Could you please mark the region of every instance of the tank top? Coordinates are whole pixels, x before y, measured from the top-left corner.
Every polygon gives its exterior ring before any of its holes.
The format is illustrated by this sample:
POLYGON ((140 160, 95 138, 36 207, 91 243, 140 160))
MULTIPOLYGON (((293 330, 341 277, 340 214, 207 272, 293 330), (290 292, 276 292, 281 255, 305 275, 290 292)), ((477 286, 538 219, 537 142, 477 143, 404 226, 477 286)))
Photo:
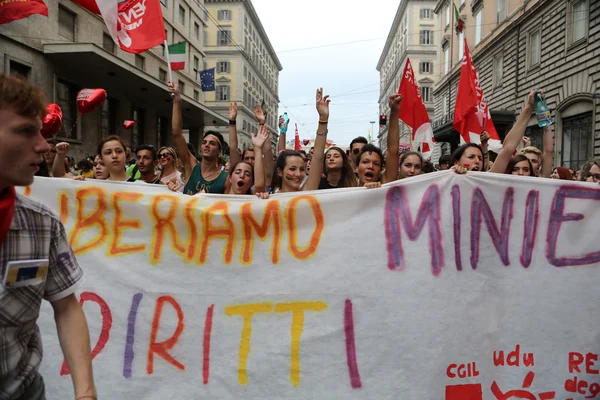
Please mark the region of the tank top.
POLYGON ((225 185, 228 174, 224 171, 221 171, 219 175, 214 180, 208 181, 203 178, 201 170, 201 164, 199 161, 193 169, 182 193, 189 195, 194 195, 200 192, 207 193, 224 194, 225 190, 225 185))

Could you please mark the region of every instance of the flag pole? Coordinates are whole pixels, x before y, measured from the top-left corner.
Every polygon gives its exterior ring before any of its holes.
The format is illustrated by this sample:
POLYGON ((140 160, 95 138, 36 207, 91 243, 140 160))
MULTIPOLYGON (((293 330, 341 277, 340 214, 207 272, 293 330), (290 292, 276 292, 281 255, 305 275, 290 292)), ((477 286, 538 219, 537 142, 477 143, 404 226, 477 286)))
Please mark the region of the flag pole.
POLYGON ((168 41, 165 39, 164 43, 168 67, 169 79, 172 83, 173 81, 172 72, 171 67, 169 51, 168 46, 168 41))

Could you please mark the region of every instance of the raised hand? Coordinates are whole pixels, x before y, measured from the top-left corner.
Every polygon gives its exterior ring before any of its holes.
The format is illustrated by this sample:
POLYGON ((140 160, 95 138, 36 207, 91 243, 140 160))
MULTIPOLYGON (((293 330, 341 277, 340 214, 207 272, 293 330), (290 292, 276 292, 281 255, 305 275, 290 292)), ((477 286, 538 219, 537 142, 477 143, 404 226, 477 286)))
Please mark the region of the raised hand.
POLYGON ((528 96, 528 101, 526 107, 529 107, 533 112, 534 108, 535 96, 537 93, 541 93, 543 96, 544 92, 543 91, 539 89, 534 89, 536 90, 531 91, 528 96))
POLYGON ((482 145, 486 145, 490 138, 491 137, 487 131, 483 131, 480 135, 480 140, 482 145))
POLYGON ((522 140, 524 147, 528 147, 531 146, 531 141, 529 137, 525 136, 523 136, 522 140))
POLYGON ((57 154, 64 155, 68 153, 70 149, 70 144, 66 142, 61 142, 57 144, 56 143, 56 148, 57 154))
POLYGON ((319 114, 320 121, 327 121, 329 117, 329 103, 332 101, 329 99, 329 95, 323 96, 323 88, 316 89, 316 108, 319 114))
POLYGON ((269 140, 269 128, 265 125, 260 125, 258 131, 256 135, 251 134, 252 138, 252 142, 254 149, 262 149, 263 146, 266 141, 269 140))
POLYGON ((174 101, 181 101, 181 98, 179 88, 175 86, 175 84, 171 81, 170 81, 167 83, 169 92, 174 101))
POLYGON ((265 124, 266 120, 265 115, 260 104, 256 104, 254 107, 254 113, 256 118, 260 125, 261 125, 265 124))
POLYGON ((400 106, 403 96, 400 94, 395 94, 391 96, 390 97, 389 101, 390 113, 392 115, 397 115, 399 111, 400 106))
POLYGON ((237 102, 233 102, 229 104, 229 120, 233 121, 236 120, 238 111, 238 107, 237 102))
POLYGON ((289 119, 286 124, 286 122, 283 117, 284 116, 280 116, 279 119, 278 125, 280 130, 280 132, 286 133, 288 128, 289 123, 289 119))

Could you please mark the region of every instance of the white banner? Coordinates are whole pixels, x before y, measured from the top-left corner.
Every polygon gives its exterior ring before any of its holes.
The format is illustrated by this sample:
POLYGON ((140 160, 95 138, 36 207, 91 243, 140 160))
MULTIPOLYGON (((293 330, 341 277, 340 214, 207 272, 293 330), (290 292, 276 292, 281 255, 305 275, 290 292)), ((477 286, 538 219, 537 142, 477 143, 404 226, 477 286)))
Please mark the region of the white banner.
MULTIPOLYGON (((600 188, 596 185, 483 173, 460 176, 447 171, 404 180, 377 190, 345 189, 272 196, 268 201, 248 196, 186 196, 168 192, 161 186, 39 179, 25 192, 53 207, 65 222, 69 238, 87 278, 85 289, 79 294, 90 328, 95 379, 100 399, 446 399, 578 399, 600 398, 600 188)), ((63 362, 50 306, 45 305, 40 321, 45 348, 42 369, 49 399, 72 398, 71 379, 63 362)))

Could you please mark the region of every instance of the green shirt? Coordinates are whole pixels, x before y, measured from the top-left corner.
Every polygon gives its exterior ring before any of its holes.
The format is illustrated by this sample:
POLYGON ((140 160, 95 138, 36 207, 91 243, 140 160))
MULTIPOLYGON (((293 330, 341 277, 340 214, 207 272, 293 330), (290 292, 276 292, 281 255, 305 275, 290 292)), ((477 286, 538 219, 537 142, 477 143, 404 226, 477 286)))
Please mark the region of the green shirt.
POLYGON ((201 170, 201 164, 199 161, 192 170, 191 175, 186 184, 183 191, 184 194, 193 195, 200 192, 218 194, 224 194, 225 190, 225 185, 228 174, 224 171, 221 171, 219 175, 214 180, 208 181, 203 178, 201 170))

